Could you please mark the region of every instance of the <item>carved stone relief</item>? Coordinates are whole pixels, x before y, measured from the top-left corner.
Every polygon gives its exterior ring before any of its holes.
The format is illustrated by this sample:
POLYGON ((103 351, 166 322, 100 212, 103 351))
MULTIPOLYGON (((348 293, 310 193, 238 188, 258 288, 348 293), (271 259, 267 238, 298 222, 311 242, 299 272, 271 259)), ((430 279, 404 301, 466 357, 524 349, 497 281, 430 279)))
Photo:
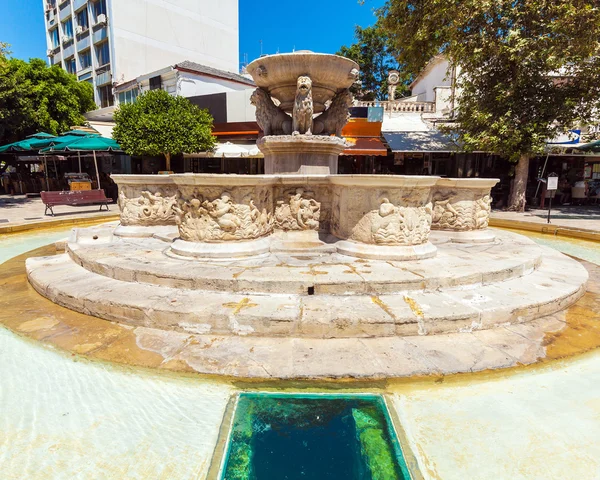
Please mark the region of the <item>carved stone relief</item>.
POLYGON ((261 189, 243 188, 235 190, 235 197, 227 191, 217 191, 213 187, 200 190, 195 190, 191 195, 180 198, 175 208, 176 220, 181 238, 188 241, 207 242, 213 242, 255 239, 269 234, 274 226, 270 207, 271 203, 271 191, 267 188, 261 189))
POLYGON ((314 200, 314 192, 310 191, 306 191, 302 188, 295 188, 297 189, 287 191, 284 198, 278 199, 276 203, 274 219, 275 228, 287 231, 292 230, 319 230, 319 223, 321 212, 321 203, 314 200))
POLYGON ((175 213, 174 208, 177 203, 177 195, 169 196, 165 196, 160 192, 153 193, 147 190, 139 191, 139 196, 128 198, 122 188, 119 193, 118 203, 120 210, 120 218, 121 224, 125 226, 132 225, 144 226, 165 225, 171 225, 175 223, 175 213))
POLYGON ((257 88, 251 96, 251 102, 256 108, 256 117, 258 125, 263 131, 264 135, 288 135, 292 133, 292 118, 278 107, 274 103, 269 94, 263 88, 257 88))
POLYGON ((293 108, 293 123, 292 132, 294 135, 303 134, 310 135, 312 134, 314 106, 313 107, 312 88, 312 81, 310 77, 306 76, 300 76, 297 80, 297 84, 295 100, 293 108))
POLYGON ((390 202, 388 198, 382 198, 379 209, 367 212, 352 230, 351 239, 364 243, 382 245, 418 245, 424 243, 428 240, 432 219, 432 203, 417 207, 405 207, 397 206, 390 202))
POLYGON ((466 231, 487 228, 491 209, 491 198, 489 194, 482 195, 478 193, 474 195, 472 191, 460 191, 455 191, 437 192, 433 198, 433 214, 432 229, 438 229, 460 231, 466 231))
POLYGON ((313 120, 313 133, 317 135, 335 135, 342 138, 342 130, 348 121, 350 116, 349 109, 353 102, 353 96, 349 90, 344 90, 334 97, 328 109, 313 120))

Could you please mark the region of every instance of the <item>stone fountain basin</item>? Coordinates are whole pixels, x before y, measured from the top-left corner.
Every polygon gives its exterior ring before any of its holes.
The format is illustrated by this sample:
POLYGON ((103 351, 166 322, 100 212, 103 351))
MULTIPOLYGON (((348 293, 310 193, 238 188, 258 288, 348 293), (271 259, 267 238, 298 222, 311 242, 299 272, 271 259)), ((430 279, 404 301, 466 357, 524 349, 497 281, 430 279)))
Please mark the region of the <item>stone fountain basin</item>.
POLYGON ((358 73, 359 65, 352 60, 336 55, 315 53, 306 51, 302 52, 288 53, 266 56, 253 61, 247 66, 247 70, 252 76, 258 86, 268 91, 270 95, 281 102, 280 108, 289 113, 293 110, 293 105, 296 93, 297 78, 308 74, 312 81, 312 91, 315 114, 321 112, 325 109, 325 103, 331 99, 337 93, 350 87, 356 80, 356 75, 352 74, 354 68, 358 73))

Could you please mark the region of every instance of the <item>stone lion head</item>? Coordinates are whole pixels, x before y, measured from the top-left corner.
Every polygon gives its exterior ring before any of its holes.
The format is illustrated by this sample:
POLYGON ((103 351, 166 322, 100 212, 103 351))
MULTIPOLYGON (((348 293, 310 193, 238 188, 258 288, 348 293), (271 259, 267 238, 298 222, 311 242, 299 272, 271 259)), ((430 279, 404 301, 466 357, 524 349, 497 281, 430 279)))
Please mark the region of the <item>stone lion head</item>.
POLYGON ((264 100, 268 98, 270 101, 270 98, 268 94, 261 88, 257 88, 252 94, 250 98, 250 101, 252 105, 257 106, 257 104, 260 104, 262 100, 264 100))
POLYGON ((310 77, 306 76, 300 76, 297 80, 297 91, 305 95, 309 93, 312 89, 312 81, 310 77))

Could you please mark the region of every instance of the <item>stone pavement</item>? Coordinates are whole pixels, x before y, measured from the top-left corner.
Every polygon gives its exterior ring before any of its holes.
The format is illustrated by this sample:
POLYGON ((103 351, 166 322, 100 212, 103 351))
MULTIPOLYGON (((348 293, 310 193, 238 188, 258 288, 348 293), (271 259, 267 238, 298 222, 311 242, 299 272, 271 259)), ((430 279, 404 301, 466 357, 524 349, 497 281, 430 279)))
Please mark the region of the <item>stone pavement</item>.
POLYGON ((107 220, 113 219, 118 213, 118 208, 116 204, 109 204, 109 212, 105 211, 99 212, 99 206, 92 205, 80 206, 58 206, 54 208, 55 212, 55 216, 49 215, 44 215, 45 207, 40 197, 35 197, 29 198, 24 195, 0 195, 0 233, 4 231, 19 230, 24 230, 36 226, 40 223, 49 224, 62 224, 85 220, 94 220, 98 218, 107 218, 107 220))
MULTIPOLYGON (((600 233, 600 204, 595 205, 575 206, 561 206, 553 207, 551 213, 551 220, 550 224, 547 223, 548 209, 532 209, 523 213, 495 210, 491 212, 492 226, 495 220, 536 223, 534 224, 545 225, 551 228, 561 227, 571 229, 582 229, 594 231, 600 233)), ((517 224, 514 228, 520 228, 517 224)))

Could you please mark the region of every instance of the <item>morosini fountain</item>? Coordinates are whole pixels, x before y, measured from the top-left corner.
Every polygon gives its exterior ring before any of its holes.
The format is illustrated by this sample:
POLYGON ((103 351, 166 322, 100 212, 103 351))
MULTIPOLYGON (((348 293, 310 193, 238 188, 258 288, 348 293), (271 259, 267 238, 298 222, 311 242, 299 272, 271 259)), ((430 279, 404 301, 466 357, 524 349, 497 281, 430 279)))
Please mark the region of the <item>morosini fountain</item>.
POLYGON ((165 368, 220 375, 261 378, 375 378, 479 370, 534 362, 543 355, 543 333, 559 328, 553 315, 574 303, 585 291, 587 272, 578 262, 515 234, 489 229, 490 191, 496 179, 454 179, 431 176, 337 175, 337 158, 346 145, 341 135, 353 97, 348 89, 357 80, 358 66, 349 59, 303 51, 262 57, 247 66, 258 87, 251 98, 264 136, 257 143, 265 157, 265 175, 174 174, 170 175, 113 175, 119 187, 120 224, 74 230, 62 255, 27 259, 27 275, 32 286, 42 295, 63 307, 101 319, 97 328, 123 327, 134 333, 136 348, 160 355, 165 368))

